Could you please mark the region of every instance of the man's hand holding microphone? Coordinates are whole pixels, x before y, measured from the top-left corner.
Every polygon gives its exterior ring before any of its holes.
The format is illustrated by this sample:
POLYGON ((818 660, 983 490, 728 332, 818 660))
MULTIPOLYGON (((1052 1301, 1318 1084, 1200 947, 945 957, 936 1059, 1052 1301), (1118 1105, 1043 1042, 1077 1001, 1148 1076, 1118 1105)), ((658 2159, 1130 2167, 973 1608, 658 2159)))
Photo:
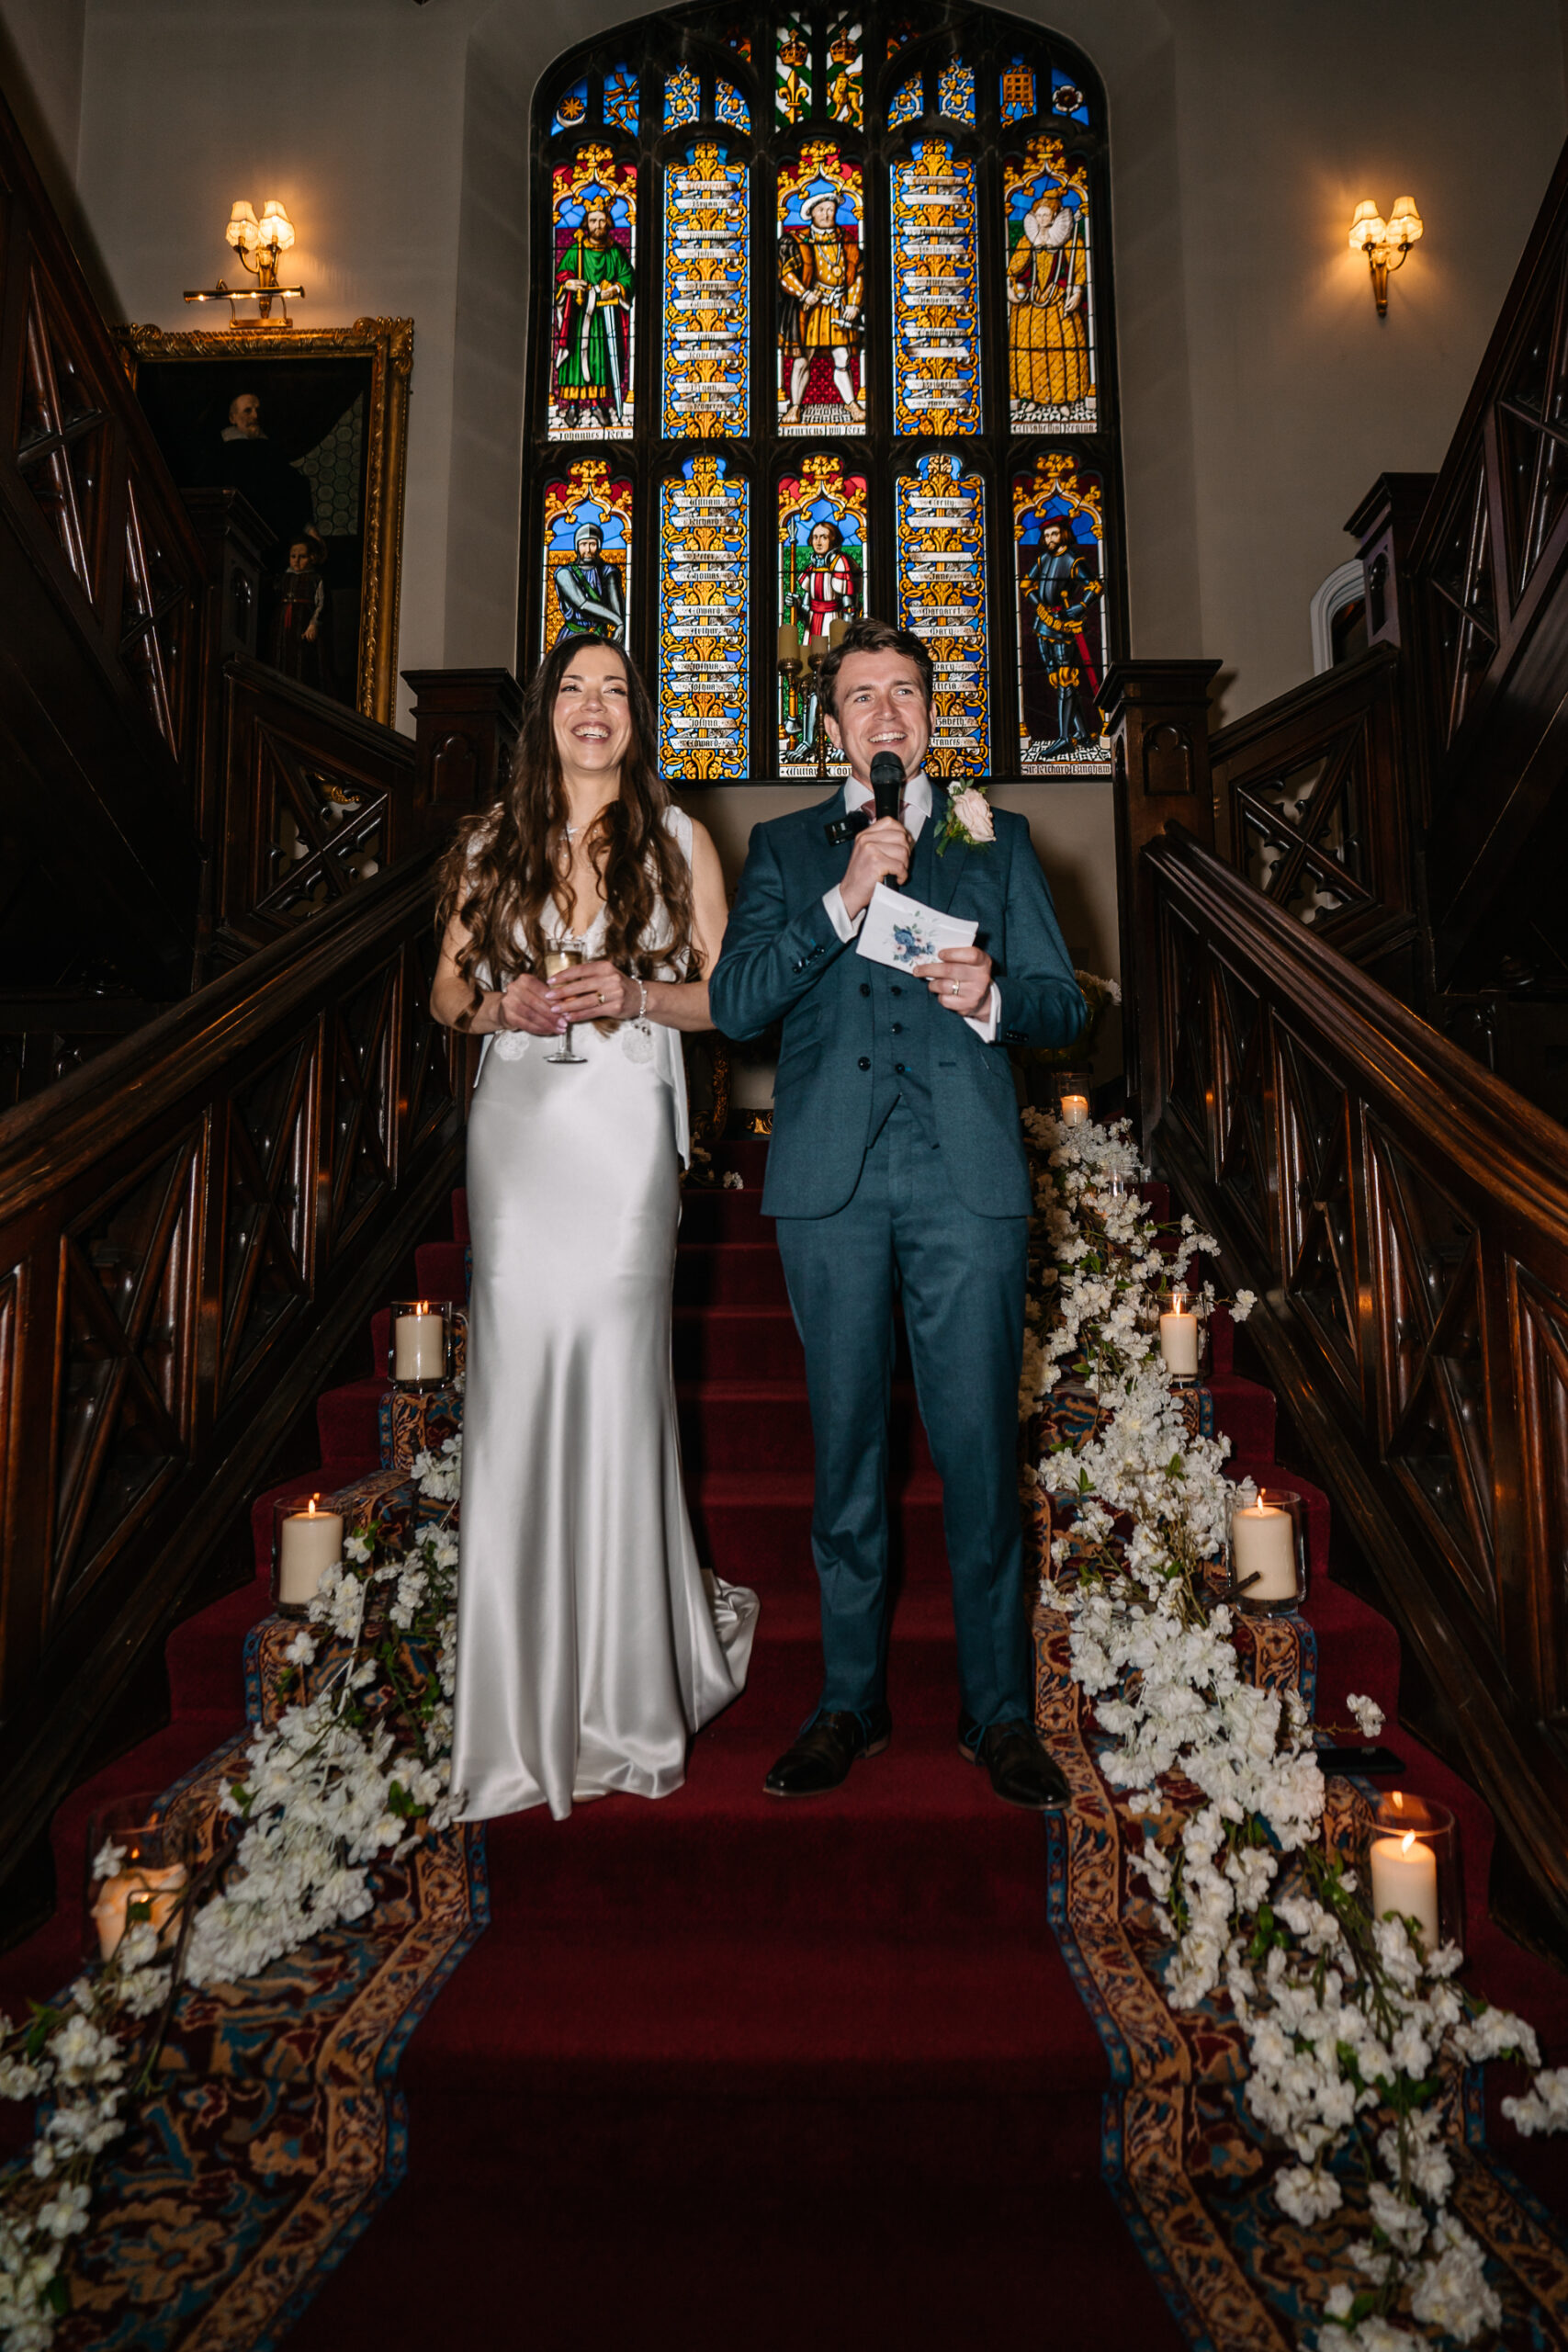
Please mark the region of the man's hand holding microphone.
POLYGON ((840 889, 841 901, 852 920, 866 909, 879 881, 899 888, 907 879, 914 842, 897 815, 904 779, 904 765, 895 753, 878 752, 871 762, 870 777, 876 812, 874 820, 857 834, 840 889))

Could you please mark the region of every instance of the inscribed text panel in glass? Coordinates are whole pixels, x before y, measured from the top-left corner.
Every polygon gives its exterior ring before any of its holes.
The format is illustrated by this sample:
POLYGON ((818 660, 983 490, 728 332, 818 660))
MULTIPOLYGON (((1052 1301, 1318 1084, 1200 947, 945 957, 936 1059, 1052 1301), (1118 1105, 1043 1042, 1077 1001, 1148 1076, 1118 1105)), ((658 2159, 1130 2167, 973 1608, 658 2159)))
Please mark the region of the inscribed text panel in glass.
POLYGON ((621 63, 606 75, 604 85, 604 107, 606 123, 634 138, 637 134, 639 119, 637 76, 636 71, 626 63, 621 63))
POLYGON ((827 741, 820 707, 807 669, 790 675, 783 665, 792 650, 804 655, 816 639, 824 652, 836 623, 846 623, 865 612, 867 480, 862 475, 846 472, 840 458, 827 452, 813 452, 803 458, 798 472, 781 479, 778 488, 779 587, 778 756, 780 775, 845 775, 848 765, 827 741))
POLYGON ((1099 475, 1082 469, 1074 455, 1056 451, 1041 453, 1032 472, 1014 475, 1012 486, 1016 576, 1020 603, 1019 653, 1020 772, 1025 775, 1109 769, 1109 745, 1095 699, 1106 671, 1102 483, 1099 475))
POLYGON ((749 170, 744 163, 729 161, 726 148, 702 141, 687 151, 685 163, 668 167, 665 176, 662 431, 667 437, 743 436, 749 430, 750 337, 749 170))
POLYGON ((1068 157, 1060 141, 1044 136, 1030 141, 1025 154, 1003 156, 1007 246, 1010 390, 1014 430, 1092 430, 1098 423, 1094 336, 1094 291, 1090 271, 1088 168, 1082 157, 1068 157))
POLYGON ((990 768, 984 483, 978 472, 965 472, 959 457, 939 450, 924 456, 895 483, 898 623, 922 638, 933 662, 932 731, 926 766, 931 775, 947 778, 986 775, 990 768))
POLYGON ((863 26, 847 16, 836 19, 829 28, 828 53, 828 110, 837 121, 862 128, 863 120, 863 26))
POLYGON ((749 486, 715 454, 698 454, 659 485, 660 562, 658 693, 660 765, 664 775, 699 781, 740 777, 748 769, 747 719, 749 665, 749 486))
POLYGON ((829 141, 806 143, 797 161, 781 164, 778 177, 780 363, 777 391, 781 432, 864 432, 863 222, 862 170, 829 141))
POLYGON ((782 122, 792 125, 802 120, 811 109, 813 99, 812 51, 809 28, 797 13, 782 16, 778 21, 774 77, 776 114, 782 122))
POLYGON ((634 487, 629 478, 613 477, 604 459, 589 458, 571 465, 565 475, 545 483, 541 655, 563 637, 592 637, 625 646, 628 639, 634 487))
POLYGON ((666 131, 699 119, 701 109, 700 82, 697 75, 688 65, 683 64, 666 77, 662 120, 662 127, 666 131))
POLYGON ((917 73, 899 87, 889 107, 887 116, 887 128, 895 128, 906 121, 919 119, 923 111, 923 76, 917 73))
POLYGON ((942 435, 981 430, 976 186, 974 163, 954 157, 951 142, 928 139, 891 170, 892 262, 894 322, 893 369, 895 431, 942 435))
POLYGON ((943 67, 939 76, 938 92, 938 110, 943 117, 972 126, 976 120, 976 87, 973 69, 960 60, 953 60, 943 67))
POLYGON ((636 165, 615 163, 608 148, 589 145, 553 172, 554 293, 548 435, 554 439, 631 437, 634 421, 636 165))

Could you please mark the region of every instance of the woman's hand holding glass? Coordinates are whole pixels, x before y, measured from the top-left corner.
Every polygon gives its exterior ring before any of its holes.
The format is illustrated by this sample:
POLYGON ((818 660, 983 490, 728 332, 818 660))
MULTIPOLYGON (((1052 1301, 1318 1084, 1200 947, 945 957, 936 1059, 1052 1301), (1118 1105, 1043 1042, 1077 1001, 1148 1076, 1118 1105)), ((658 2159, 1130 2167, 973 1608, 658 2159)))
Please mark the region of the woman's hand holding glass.
POLYGON ((599 959, 558 971, 547 984, 547 1001, 563 1025, 601 1020, 622 1021, 637 1016, 642 996, 639 985, 606 960, 599 959))
POLYGON ((498 1028, 521 1031, 536 1036, 550 1038, 561 1035, 569 1025, 554 1003, 548 984, 543 979, 528 973, 514 978, 501 994, 498 1028))

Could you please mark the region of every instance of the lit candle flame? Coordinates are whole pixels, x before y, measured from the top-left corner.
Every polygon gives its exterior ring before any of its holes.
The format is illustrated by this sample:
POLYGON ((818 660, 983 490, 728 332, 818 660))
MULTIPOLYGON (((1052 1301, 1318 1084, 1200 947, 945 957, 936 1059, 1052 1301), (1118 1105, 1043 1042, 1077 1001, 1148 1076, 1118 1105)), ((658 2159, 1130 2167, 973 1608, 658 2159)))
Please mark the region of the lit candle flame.
POLYGON ((1403 1810, 1404 1802, 1403 1792, 1397 1791, 1393 1792, 1392 1803, 1396 1809, 1403 1810))
POLYGON ((1416 1833, 1412 1830, 1407 1830, 1401 1842, 1401 1855, 1407 1855, 1412 1849, 1416 1842, 1416 1833))

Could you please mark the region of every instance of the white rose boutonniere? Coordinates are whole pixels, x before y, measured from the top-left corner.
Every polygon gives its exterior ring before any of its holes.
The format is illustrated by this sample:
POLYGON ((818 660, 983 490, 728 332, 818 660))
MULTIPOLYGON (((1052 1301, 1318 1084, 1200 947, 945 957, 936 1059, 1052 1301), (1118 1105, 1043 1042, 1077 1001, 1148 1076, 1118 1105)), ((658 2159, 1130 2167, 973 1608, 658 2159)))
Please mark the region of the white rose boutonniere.
POLYGON ((968 785, 949 795, 947 811, 937 844, 939 854, 953 841, 968 847, 984 847, 991 844, 995 839, 993 815, 984 790, 979 786, 968 785))

